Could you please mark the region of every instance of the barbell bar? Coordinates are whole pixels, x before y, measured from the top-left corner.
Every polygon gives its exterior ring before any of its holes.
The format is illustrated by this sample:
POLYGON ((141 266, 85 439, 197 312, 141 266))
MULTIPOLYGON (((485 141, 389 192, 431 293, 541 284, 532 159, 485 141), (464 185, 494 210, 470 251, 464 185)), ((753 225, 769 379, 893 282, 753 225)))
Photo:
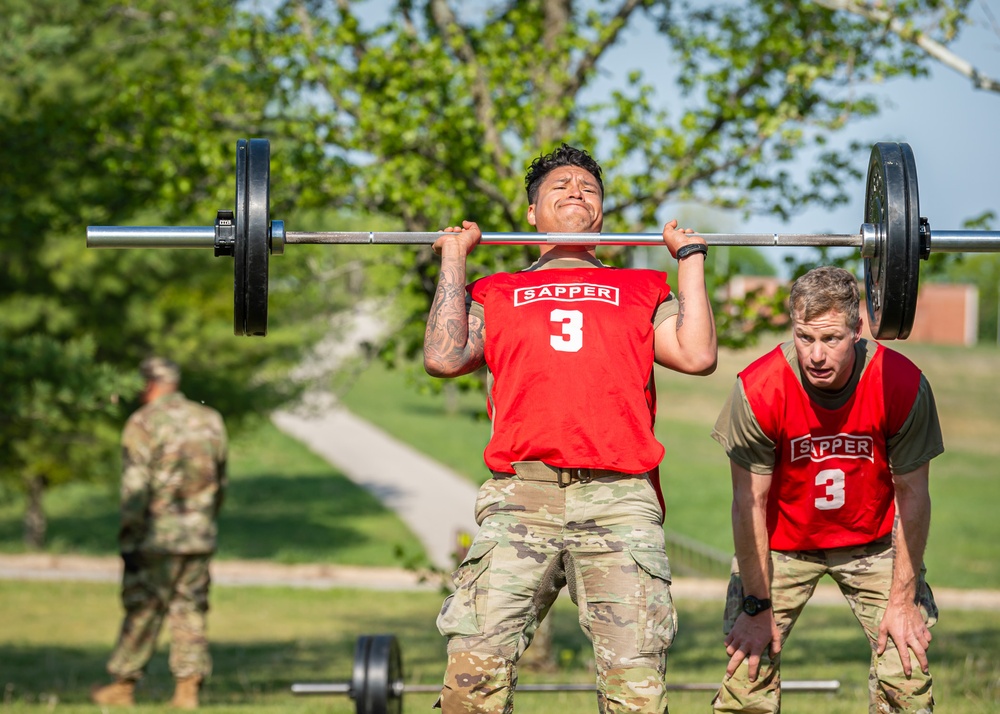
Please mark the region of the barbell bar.
MULTIPOLYGON (((1000 252, 1000 231, 931 230, 928 219, 920 216, 916 164, 909 144, 883 142, 873 145, 867 176, 863 222, 857 234, 700 233, 711 246, 804 247, 858 247, 864 262, 866 300, 870 330, 877 339, 906 339, 913 323, 918 290, 919 262, 934 252, 1000 252)), ((237 142, 236 165, 236 200, 234 210, 219 210, 214 226, 88 226, 86 246, 94 248, 213 248, 216 256, 234 257, 234 334, 263 337, 267 330, 269 256, 283 253, 286 244, 365 244, 430 245, 441 235, 437 232, 286 232, 284 221, 269 218, 270 146, 267 139, 242 139, 237 142)), ((483 245, 663 245, 660 233, 485 233, 481 236, 483 245)))
MULTIPOLYGON (((361 635, 356 642, 350 682, 312 683, 293 683, 291 689, 293 695, 347 695, 354 701, 356 714, 401 714, 404 693, 440 693, 441 685, 404 683, 400 643, 393 634, 361 635)), ((516 692, 552 693, 557 692, 596 692, 595 684, 577 683, 526 683, 517 685, 516 692)), ((837 692, 841 683, 836 680, 784 680, 781 689, 786 692, 837 692)), ((666 682, 667 691, 717 691, 720 683, 678 683, 666 682)))

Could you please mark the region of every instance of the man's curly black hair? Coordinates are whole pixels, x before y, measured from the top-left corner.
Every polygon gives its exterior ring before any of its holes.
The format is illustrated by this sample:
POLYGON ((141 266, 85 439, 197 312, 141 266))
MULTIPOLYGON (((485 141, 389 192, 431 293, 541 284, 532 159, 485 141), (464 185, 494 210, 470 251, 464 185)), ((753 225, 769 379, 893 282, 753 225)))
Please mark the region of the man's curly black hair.
POLYGON ((565 166, 574 166, 579 167, 591 173, 599 184, 602 196, 604 192, 601 166, 584 150, 574 148, 564 143, 549 154, 540 156, 533 161, 529 167, 525 177, 525 187, 527 192, 529 204, 534 204, 537 198, 538 188, 546 176, 554 169, 565 166))

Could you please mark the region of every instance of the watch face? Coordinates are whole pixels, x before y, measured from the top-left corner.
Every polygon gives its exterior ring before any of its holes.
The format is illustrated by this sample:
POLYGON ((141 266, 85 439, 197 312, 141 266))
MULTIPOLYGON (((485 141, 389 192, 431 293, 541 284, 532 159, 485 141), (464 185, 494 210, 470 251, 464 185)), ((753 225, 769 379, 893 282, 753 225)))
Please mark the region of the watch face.
POLYGON ((746 596, 743 601, 742 609, 748 615, 753 616, 769 608, 770 606, 770 600, 766 599, 760 599, 754 596, 746 596))

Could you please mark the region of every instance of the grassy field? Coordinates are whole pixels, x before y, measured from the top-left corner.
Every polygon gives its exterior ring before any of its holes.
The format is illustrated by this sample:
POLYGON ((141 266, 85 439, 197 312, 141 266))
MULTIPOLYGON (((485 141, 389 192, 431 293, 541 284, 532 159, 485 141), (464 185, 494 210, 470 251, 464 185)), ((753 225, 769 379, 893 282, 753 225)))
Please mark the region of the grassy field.
MULTIPOLYGON (((295 681, 335 681, 348 679, 354 639, 362 633, 393 632, 401 639, 408 681, 439 682, 445 647, 433 624, 442 597, 437 593, 218 587, 213 592, 210 628, 216 672, 204 696, 213 711, 351 712, 347 698, 293 698, 288 689, 295 681)), ((233 441, 231 494, 222 518, 222 557, 298 562, 392 565, 421 554, 414 538, 392 513, 302 446, 267 424, 233 441)), ((932 465, 934 517, 927 559, 932 585, 1000 588, 1000 520, 992 513, 999 496, 1000 423, 1000 353, 995 349, 964 350, 899 344, 929 375, 940 408, 948 451, 932 465)), ((4 711, 94 711, 85 701, 90 684, 99 681, 121 617, 116 588, 113 584, 0 581, 0 676, 4 711)), ((669 451, 662 471, 670 528, 726 551, 730 550, 728 469, 721 449, 707 436, 737 372, 752 355, 723 353, 716 376, 696 378, 659 373, 659 435, 669 451)), ((373 367, 360 375, 344 400, 354 411, 479 482, 486 476, 480 460, 490 427, 480 418, 482 394, 465 394, 446 399, 420 394, 404 372, 373 367)), ((844 684, 838 694, 786 694, 786 710, 836 714, 864 711, 869 651, 848 608, 810 605, 784 655, 786 679, 838 679, 844 684)), ((1000 612, 947 610, 935 630, 931 654, 941 710, 969 714, 1000 711, 1000 612)), ((55 491, 46 498, 52 552, 114 553, 117 500, 114 488, 82 485, 55 491)), ((680 631, 671 655, 670 682, 716 682, 726 662, 721 646, 720 602, 679 601, 680 631)), ((591 681, 589 645, 577 627, 571 602, 561 597, 554 611, 557 649, 562 667, 558 673, 522 673, 522 681, 591 681)), ((591 694, 524 694, 517 699, 519 713, 594 711, 591 694)), ((159 710, 172 686, 161 651, 137 695, 143 709, 159 710)), ((21 552, 19 502, 0 502, 0 552, 21 552)), ((673 714, 706 711, 710 692, 673 692, 670 704, 673 714)), ((406 712, 426 711, 434 695, 410 695, 406 712)))
MULTIPOLYGON (((1000 378, 1000 350, 991 346, 970 349, 898 343, 889 345, 912 358, 925 372, 936 395, 947 451, 932 462, 931 483, 933 509, 931 537, 926 558, 931 583, 962 588, 1000 588, 1000 519, 995 517, 994 504, 1000 502, 1000 378)), ((658 368, 658 410, 657 433, 667 452, 660 472, 667 508, 666 527, 725 552, 731 552, 729 464, 723 451, 709 434, 739 370, 772 345, 741 353, 722 351, 718 371, 709 377, 689 377, 658 368)), ((483 394, 459 394, 450 413, 443 399, 423 396, 412 386, 413 375, 405 370, 388 371, 376 364, 361 374, 351 390, 341 397, 349 408, 401 439, 426 452, 477 483, 488 477, 480 459, 489 434, 489 424, 481 419, 483 394)))
MULTIPOLYGON (((230 485, 220 520, 220 559, 258 559, 289 563, 309 562, 388 566, 399 565, 401 550, 406 558, 422 558, 424 549, 404 524, 378 500, 300 444, 267 422, 233 440, 230 451, 230 485)), ((59 553, 104 554, 117 553, 118 487, 81 484, 53 490, 44 500, 49 522, 49 551, 59 553)), ((0 503, 0 552, 22 552, 21 527, 22 502, 15 499, 0 503)))
MULTIPOLYGON (((432 625, 441 596, 430 592, 378 592, 274 588, 216 587, 209 622, 215 671, 202 696, 210 711, 285 713, 325 712, 343 714, 354 711, 347 697, 295 697, 289 693, 292 683, 348 681, 356 636, 391 631, 401 640, 406 681, 433 684, 441 681, 445 644, 432 625)), ((0 582, 0 596, 6 621, 0 631, 0 686, 4 686, 3 712, 92 712, 94 707, 86 703, 90 684, 106 680, 103 668, 120 621, 116 587, 111 584, 0 582)), ((837 680, 842 684, 838 693, 786 693, 785 710, 818 714, 854 714, 866 710, 868 649, 848 608, 809 606, 801 618, 799 631, 783 652, 784 679, 837 680)), ((935 695, 941 710, 956 714, 988 714, 1000 709, 1000 613, 949 612, 934 630, 933 656, 935 695)), ((669 683, 716 683, 725 666, 717 602, 679 601, 680 628, 669 662, 669 683)), ((578 628, 571 604, 561 598, 554 610, 554 640, 561 671, 543 674, 522 670, 520 681, 592 682, 591 649, 578 628)), ((585 693, 523 694, 517 698, 517 710, 523 714, 595 711, 593 696, 585 693)), ((165 646, 161 646, 136 694, 141 710, 165 710, 173 685, 166 666, 165 646)), ((670 709, 673 714, 707 711, 711 692, 671 692, 670 709)), ((410 694, 405 700, 407 714, 430 710, 434 694, 410 694)))

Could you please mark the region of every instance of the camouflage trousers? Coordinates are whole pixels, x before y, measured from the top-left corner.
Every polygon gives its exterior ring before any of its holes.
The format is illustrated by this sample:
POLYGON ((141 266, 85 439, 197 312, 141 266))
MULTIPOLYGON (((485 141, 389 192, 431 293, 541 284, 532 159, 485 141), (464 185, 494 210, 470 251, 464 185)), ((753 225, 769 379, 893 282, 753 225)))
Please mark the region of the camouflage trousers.
POLYGON ((479 530, 463 562, 453 576, 456 591, 445 600, 436 625, 448 640, 448 661, 440 703, 445 714, 478 712, 511 713, 517 681, 516 663, 531 642, 538 626, 565 585, 577 607, 579 624, 594 645, 599 712, 665 712, 667 707, 664 681, 667 651, 676 631, 676 615, 670 592, 670 571, 664 548, 661 507, 647 475, 633 476, 603 472, 589 481, 564 484, 531 480, 532 468, 549 469, 541 464, 517 464, 519 476, 494 478, 481 486, 476 505, 479 530))
POLYGON ((210 582, 209 555, 185 555, 143 554, 141 568, 124 571, 121 593, 125 614, 117 642, 107 666, 108 672, 117 679, 134 681, 141 678, 155 650, 157 639, 164 621, 168 621, 170 636, 169 668, 173 676, 178 679, 197 675, 206 678, 212 670, 206 634, 206 617, 210 582))
MULTIPOLYGON (((878 631, 886 606, 892 578, 894 553, 890 537, 866 545, 824 550, 771 552, 772 567, 771 596, 776 621, 785 642, 820 579, 827 573, 836 582, 866 634, 872 651, 868 685, 870 714, 905 712, 924 714, 933 711, 932 676, 923 673, 911 652, 912 673, 909 678, 904 674, 899 654, 891 638, 882 657, 876 654, 878 631)), ((715 712, 771 713, 780 711, 780 654, 772 658, 763 653, 756 682, 748 681, 746 660, 731 678, 725 678, 713 704, 715 712)), ((743 591, 735 560, 729 587, 724 618, 724 632, 728 634, 742 610, 743 591)), ((916 601, 927 625, 933 627, 939 613, 922 570, 918 583, 916 601)))

